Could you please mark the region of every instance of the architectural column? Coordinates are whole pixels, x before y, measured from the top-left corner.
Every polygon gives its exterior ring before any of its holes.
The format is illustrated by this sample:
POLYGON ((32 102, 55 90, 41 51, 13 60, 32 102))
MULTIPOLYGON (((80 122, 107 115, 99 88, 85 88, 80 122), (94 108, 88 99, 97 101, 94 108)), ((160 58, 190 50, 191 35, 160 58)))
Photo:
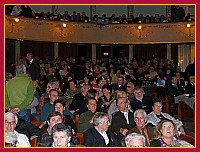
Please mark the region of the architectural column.
POLYGON ((170 60, 171 60, 171 44, 167 44, 167 59, 170 60))
POLYGON ((90 21, 92 21, 93 17, 96 13, 96 5, 91 5, 90 8, 90 21))
POLYGON ((17 63, 19 61, 20 57, 20 41, 15 41, 15 63, 17 63))
POLYGON ((133 45, 129 45, 129 64, 132 60, 133 56, 133 45))
POLYGON ((170 21, 171 19, 171 5, 166 5, 166 18, 167 16, 170 21))
POLYGON ((96 62, 96 44, 92 44, 92 60, 95 64, 96 62))
POLYGON ((127 8, 127 18, 130 18, 130 15, 134 15, 134 5, 128 5, 127 8))
POLYGON ((54 59, 56 59, 59 55, 59 44, 58 43, 54 43, 54 59))
POLYGON ((57 20, 58 10, 58 5, 52 5, 52 12, 55 20, 56 18, 57 20))
POLYGON ((182 44, 178 45, 178 65, 181 67, 182 71, 185 71, 185 69, 189 63, 189 62, 191 58, 191 45, 189 44, 182 44))
POLYGON ((196 58, 195 49, 195 44, 191 44, 190 55, 191 55, 190 58, 190 63, 193 63, 195 58, 196 58))

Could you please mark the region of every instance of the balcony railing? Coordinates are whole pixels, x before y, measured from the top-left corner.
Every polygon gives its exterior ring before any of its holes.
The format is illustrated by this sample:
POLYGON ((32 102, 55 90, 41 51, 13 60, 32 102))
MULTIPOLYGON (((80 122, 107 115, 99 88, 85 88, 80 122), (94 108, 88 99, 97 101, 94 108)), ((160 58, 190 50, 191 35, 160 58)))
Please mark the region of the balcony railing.
POLYGON ((195 42, 195 22, 181 22, 165 23, 131 24, 105 24, 87 23, 71 22, 51 21, 18 17, 18 23, 15 16, 6 16, 5 17, 5 38, 23 40, 43 41, 54 42, 78 43, 111 44, 129 44, 166 43, 180 43, 195 42), (65 23, 66 27, 62 24, 65 23))

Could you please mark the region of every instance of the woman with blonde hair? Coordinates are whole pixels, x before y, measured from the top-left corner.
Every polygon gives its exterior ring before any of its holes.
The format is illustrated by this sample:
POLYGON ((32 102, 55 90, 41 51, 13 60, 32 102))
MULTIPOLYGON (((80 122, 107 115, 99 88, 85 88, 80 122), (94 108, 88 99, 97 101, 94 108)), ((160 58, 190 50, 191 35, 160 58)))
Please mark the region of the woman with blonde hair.
POLYGON ((151 141, 150 146, 153 147, 169 147, 167 146, 174 147, 194 147, 191 144, 183 140, 179 139, 179 137, 178 133, 177 128, 174 122, 170 120, 164 120, 160 122, 159 122, 157 126, 156 125, 155 133, 154 131, 155 136, 154 140, 151 141))

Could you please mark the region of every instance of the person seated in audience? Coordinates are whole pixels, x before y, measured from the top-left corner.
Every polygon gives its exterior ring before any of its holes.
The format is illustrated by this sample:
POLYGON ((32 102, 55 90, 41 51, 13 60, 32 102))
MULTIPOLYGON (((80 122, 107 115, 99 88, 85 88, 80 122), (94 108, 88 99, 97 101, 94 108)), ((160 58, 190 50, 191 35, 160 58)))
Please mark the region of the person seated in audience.
POLYGON ((98 84, 99 88, 98 91, 98 95, 99 97, 103 96, 103 92, 102 88, 103 86, 108 84, 107 80, 100 80, 98 84))
POLYGON ((47 79, 49 82, 50 82, 53 78, 58 79, 61 83, 62 79, 59 73, 55 71, 54 67, 50 67, 48 70, 47 79))
MULTIPOLYGON (((117 106, 117 101, 120 97, 124 97, 127 98, 127 93, 124 91, 120 91, 114 96, 116 96, 115 99, 111 104, 108 110, 108 114, 110 122, 112 121, 112 114, 118 111, 119 110, 117 106)), ((130 112, 132 112, 131 105, 130 107, 130 102, 128 99, 128 107, 127 107, 130 112)))
POLYGON ((147 121, 146 125, 149 126, 154 127, 152 126, 157 126, 158 123, 163 120, 169 120, 173 121, 176 125, 177 126, 177 130, 180 130, 180 133, 185 134, 184 127, 183 128, 183 123, 177 119, 176 119, 168 114, 167 113, 163 113, 162 111, 162 107, 163 105, 161 100, 160 99, 156 99, 155 101, 154 99, 153 106, 153 111, 147 115, 147 121))
POLYGON ((97 102, 95 98, 93 97, 89 97, 91 98, 87 99, 87 105, 88 111, 81 114, 78 120, 78 132, 84 133, 84 132, 90 128, 94 127, 93 126, 93 118, 96 112, 97 106, 97 102))
POLYGON ((156 87, 155 91, 157 92, 158 96, 165 96, 166 95, 165 80, 160 77, 162 76, 158 75, 156 76, 155 77, 155 81, 156 87))
POLYGON ((192 145, 187 142, 183 140, 180 140, 178 134, 177 128, 174 122, 170 120, 164 120, 160 122, 159 122, 157 126, 156 127, 155 132, 155 136, 154 140, 151 141, 150 146, 153 147, 193 147, 193 145, 192 145))
POLYGON ((136 127, 133 128, 129 130, 126 134, 127 135, 131 133, 135 133, 142 134, 145 138, 145 146, 146 146, 150 145, 150 141, 153 139, 153 135, 154 129, 153 127, 147 127, 145 123, 147 122, 147 116, 146 112, 142 109, 139 109, 135 111, 134 114, 134 120, 136 124, 136 127))
POLYGON ((128 134, 125 138, 125 146, 128 147, 144 147, 145 145, 145 137, 143 135, 136 133, 132 133, 128 134))
POLYGON ((117 73, 113 75, 111 80, 111 84, 117 84, 118 82, 118 77, 123 77, 122 73, 121 75, 121 70, 118 69, 116 72, 117 73))
POLYGON ((176 76, 173 76, 171 82, 172 83, 168 86, 167 90, 167 94, 170 96, 171 96, 173 103, 174 101, 174 106, 172 110, 172 115, 177 114, 178 112, 178 105, 179 104, 175 103, 175 97, 177 97, 184 94, 184 92, 183 88, 179 85, 178 86, 177 82, 178 84, 176 76))
POLYGON ((41 134, 38 136, 37 145, 45 146, 49 146, 50 144, 51 142, 52 144, 52 136, 51 138, 52 130, 53 126, 56 124, 62 123, 62 116, 60 112, 51 112, 48 116, 47 120, 47 124, 48 126, 45 132, 41 134))
POLYGON ((43 122, 46 121, 49 114, 54 111, 54 101, 59 98, 58 93, 59 92, 55 89, 51 89, 49 93, 49 99, 50 99, 49 103, 45 103, 41 110, 41 116, 40 120, 43 122))
POLYGON ((143 88, 138 86, 136 88, 135 86, 134 93, 135 97, 130 103, 131 107, 134 113, 136 111, 134 110, 140 109, 144 109, 148 115, 151 111, 152 113, 153 108, 152 110, 153 102, 153 98, 150 96, 145 96, 144 93, 143 88))
POLYGON ((40 98, 39 92, 36 90, 38 86, 38 82, 37 81, 33 81, 34 87, 34 97, 30 105, 31 110, 31 114, 35 116, 39 121, 40 117, 37 113, 36 110, 37 105, 38 107, 39 102, 38 101, 40 98))
POLYGON ((85 99, 84 99, 86 95, 88 90, 90 90, 91 86, 87 84, 84 84, 81 89, 81 92, 75 95, 74 96, 72 100, 71 106, 70 108, 71 110, 75 110, 75 111, 79 110, 79 115, 82 113, 87 111, 87 108, 85 99))
POLYGON ((115 146, 119 145, 118 141, 115 139, 115 135, 114 134, 109 128, 110 124, 109 119, 107 114, 102 112, 99 112, 95 114, 93 120, 94 127, 91 128, 84 132, 84 145, 87 146, 105 147, 106 146, 115 146))
POLYGON ((185 88, 185 93, 187 94, 194 95, 195 93, 195 76, 189 76, 189 81, 185 88))
POLYGON ((72 135, 69 127, 62 123, 60 123, 55 125, 54 125, 52 129, 52 136, 53 140, 52 147, 69 147, 74 144, 70 142, 72 137, 72 135))
POLYGON ((26 135, 19 133, 15 130, 17 122, 18 122, 18 118, 17 115, 10 112, 7 112, 5 115, 5 130, 6 136, 5 143, 8 143, 12 145, 12 146, 21 147, 30 147, 30 143, 29 140, 26 135))
POLYGON ((111 84, 112 91, 113 90, 116 92, 121 91, 125 91, 126 89, 125 84, 124 86, 125 82, 125 81, 123 76, 119 76, 117 79, 117 83, 115 84, 111 84))
POLYGON ((126 87, 127 96, 129 101, 132 102, 132 101, 135 97, 134 94, 134 90, 135 86, 132 82, 127 82, 126 87))
POLYGON ((99 84, 100 80, 107 80, 109 76, 107 71, 106 70, 102 70, 100 73, 100 75, 97 79, 97 83, 99 84))
POLYGON ((62 116, 63 120, 62 122, 70 126, 71 126, 71 128, 75 131, 73 132, 77 133, 77 128, 72 118, 73 118, 73 115, 66 109, 65 108, 65 104, 63 100, 59 99, 58 99, 54 101, 54 108, 55 112, 60 112, 62 116))
POLYGON ((132 112, 128 111, 127 106, 128 108, 128 99, 124 97, 122 97, 117 100, 117 106, 119 110, 119 111, 116 112, 112 114, 111 129, 116 133, 117 133, 118 138, 121 139, 125 136, 128 131, 129 130, 136 126, 135 125, 134 121, 133 114, 132 112))
POLYGON ((66 74, 69 74, 68 65, 66 63, 63 67, 63 69, 59 71, 60 76, 63 78, 68 75, 66 74))
POLYGON ((74 80, 70 80, 68 81, 69 83, 69 89, 67 89, 64 95, 66 96, 66 108, 67 106, 69 110, 70 108, 70 107, 73 97, 77 94, 81 92, 82 91, 78 88, 77 87, 77 82, 74 80))
POLYGON ((150 66, 149 71, 149 75, 152 81, 153 80, 154 80, 156 75, 158 75, 158 74, 155 70, 154 66, 150 66))
POLYGON ((177 85, 178 85, 183 88, 185 87, 184 77, 181 75, 181 72, 176 72, 175 75, 177 79, 177 85))
POLYGON ((111 95, 111 87, 107 84, 102 86, 103 96, 101 96, 99 97, 97 105, 98 105, 97 109, 99 113, 100 112, 107 111, 111 104, 114 100, 114 99, 111 95))
POLYGON ((62 90, 61 92, 62 89, 60 85, 60 80, 59 80, 55 78, 53 78, 53 80, 52 78, 50 82, 54 82, 56 84, 56 88, 55 89, 57 90, 60 97, 63 95, 62 90))
POLYGON ((39 107, 41 111, 43 105, 45 104, 43 103, 49 103, 50 99, 49 98, 49 94, 50 90, 55 89, 56 88, 56 84, 54 82, 50 82, 47 84, 46 91, 46 92, 41 95, 39 102, 39 107))

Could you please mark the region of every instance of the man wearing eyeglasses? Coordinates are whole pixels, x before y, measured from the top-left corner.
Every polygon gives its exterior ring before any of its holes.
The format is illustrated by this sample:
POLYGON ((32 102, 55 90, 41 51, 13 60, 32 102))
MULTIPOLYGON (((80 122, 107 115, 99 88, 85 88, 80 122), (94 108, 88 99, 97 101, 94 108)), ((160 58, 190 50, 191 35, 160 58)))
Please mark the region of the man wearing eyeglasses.
POLYGON ((131 129, 132 130, 130 130, 125 134, 127 135, 131 133, 137 133, 143 135, 145 138, 145 146, 146 146, 150 145, 150 141, 153 139, 154 129, 153 127, 146 127, 145 122, 146 124, 147 119, 147 115, 145 111, 143 109, 139 109, 135 111, 134 114, 134 120, 136 124, 136 127, 131 129))
POLYGON ((144 95, 144 91, 142 87, 139 86, 135 87, 134 92, 134 94, 135 98, 131 101, 130 102, 131 107, 134 113, 137 109, 144 109, 147 114, 148 114, 154 110, 152 109, 153 103, 153 98, 150 96, 148 96, 144 95))
POLYGON ((54 111, 54 101, 59 98, 58 91, 56 89, 52 89, 51 91, 50 89, 49 96, 50 102, 49 103, 45 103, 43 107, 42 106, 41 115, 41 120, 42 122, 46 121, 49 114, 54 111))
POLYGON ((126 89, 128 100, 131 101, 134 99, 134 90, 135 86, 134 85, 132 82, 127 82, 126 89))
POLYGON ((5 122, 6 128, 5 126, 6 132, 6 142, 5 140, 6 145, 19 147, 30 147, 30 144, 28 139, 26 135, 18 133, 15 129, 16 127, 16 125, 18 121, 18 119, 16 115, 10 112, 7 112, 5 115, 5 122))

